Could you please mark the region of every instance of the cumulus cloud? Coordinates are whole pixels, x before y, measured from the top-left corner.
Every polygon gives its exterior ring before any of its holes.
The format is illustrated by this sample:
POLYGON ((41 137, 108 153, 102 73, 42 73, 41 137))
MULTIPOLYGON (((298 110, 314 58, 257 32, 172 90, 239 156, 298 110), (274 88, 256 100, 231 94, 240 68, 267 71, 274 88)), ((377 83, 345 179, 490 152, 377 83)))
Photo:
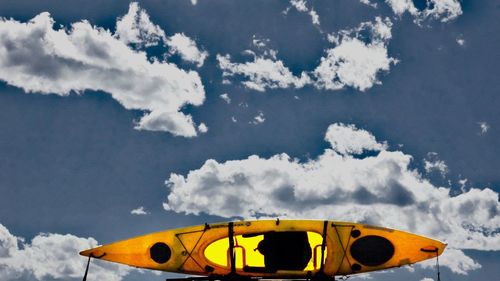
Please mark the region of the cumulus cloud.
MULTIPOLYGON (((25 242, 23 238, 12 235, 6 227, 0 224, 0 280, 81 280, 84 272, 87 259, 78 255, 79 251, 97 246, 97 241, 92 238, 83 238, 68 234, 64 235, 47 233, 35 236, 30 243, 25 242)), ((88 276, 90 280, 97 280, 118 281, 123 279, 132 269, 129 267, 112 263, 103 262, 96 260, 93 264, 88 276)))
POLYGON ((388 71, 391 64, 396 61, 392 58, 388 58, 386 46, 379 44, 369 46, 357 39, 348 38, 343 40, 341 44, 334 48, 327 50, 327 55, 321 59, 320 65, 315 69, 314 73, 317 78, 316 86, 321 89, 336 90, 349 86, 364 91, 370 88, 375 84, 380 84, 377 75, 379 71, 388 71))
POLYGON ((418 23, 426 19, 432 19, 439 20, 442 22, 446 22, 452 20, 456 18, 462 14, 461 6, 459 0, 427 0, 426 8, 419 10, 416 8, 412 0, 386 0, 385 2, 391 7, 393 11, 396 15, 401 16, 406 12, 410 14, 415 18, 415 22, 418 23))
POLYGON ((381 84, 377 77, 378 73, 382 71, 389 71, 391 64, 397 63, 397 60, 388 56, 387 45, 392 36, 391 32, 392 24, 388 18, 384 19, 377 17, 374 22, 365 22, 360 24, 357 28, 350 30, 343 30, 329 36, 329 40, 337 46, 326 50, 326 56, 321 58, 321 62, 314 71, 314 76, 316 77, 315 86, 321 89, 335 90, 349 86, 364 91, 370 88, 375 84, 381 84))
POLYGON ((137 208, 130 211, 132 212, 129 213, 136 215, 146 215, 150 213, 148 212, 147 212, 143 206, 141 206, 137 208))
POLYGON ((390 6, 395 14, 399 16, 403 15, 406 12, 410 13, 410 14, 415 16, 418 15, 418 11, 413 2, 413 0, 386 0, 385 2, 390 6))
POLYGON ((202 133, 203 133, 203 134, 208 132, 208 126, 207 128, 206 124, 202 123, 200 123, 198 127, 199 132, 202 133))
POLYGON ((27 92, 65 96, 72 92, 80 93, 86 90, 105 91, 127 109, 144 111, 144 115, 137 122, 135 128, 141 130, 166 131, 179 136, 192 137, 197 135, 196 128, 191 116, 180 112, 181 108, 188 104, 199 106, 204 102, 205 96, 204 88, 198 73, 181 69, 174 64, 156 59, 148 60, 146 53, 132 48, 123 42, 148 45, 154 44, 162 35, 157 26, 151 25, 146 13, 132 3, 130 8, 138 17, 134 17, 136 24, 132 24, 128 14, 119 20, 117 26, 120 31, 116 34, 98 27, 93 26, 87 21, 73 23, 70 28, 53 29, 54 21, 48 12, 41 13, 27 23, 23 23, 10 19, 0 19, 0 79, 27 92))
POLYGON ((180 55, 182 59, 189 62, 196 63, 198 67, 203 66, 205 60, 208 56, 208 51, 201 50, 197 47, 196 42, 184 34, 182 33, 177 33, 172 36, 166 39, 166 43, 170 48, 170 54, 175 54, 176 53, 180 55))
POLYGON ((271 89, 292 87, 301 88, 307 85, 312 85, 318 89, 337 90, 346 87, 352 87, 364 91, 370 88, 375 84, 381 84, 376 75, 383 71, 389 71, 391 65, 397 63, 397 60, 388 56, 387 45, 392 36, 391 32, 392 24, 388 18, 384 19, 378 17, 372 22, 363 22, 357 28, 341 31, 328 35, 329 41, 335 46, 325 50, 325 56, 320 59, 320 64, 311 72, 301 72, 300 76, 295 75, 284 65, 283 61, 276 59, 276 51, 270 55, 254 55, 253 60, 241 63, 232 62, 229 55, 216 55, 225 79, 235 76, 243 78, 243 85, 254 90, 263 91, 267 88, 271 89))
POLYGON ((343 155, 361 154, 365 151, 379 151, 387 149, 387 143, 379 143, 372 134, 365 130, 356 128, 356 126, 351 124, 349 126, 342 123, 335 123, 328 127, 325 137, 325 140, 330 143, 333 150, 343 155))
MULTIPOLYGON (((417 171, 411 168, 412 156, 399 151, 389 151, 385 143, 375 142, 375 138, 353 126, 333 123, 327 131, 329 135, 325 138, 332 145, 315 159, 300 161, 284 153, 265 158, 254 155, 246 159, 221 162, 209 159, 200 168, 183 175, 173 173, 166 182, 170 192, 164 205, 165 209, 192 214, 203 213, 225 217, 255 218, 260 216, 296 218, 327 219, 362 222, 410 231, 445 241, 450 249, 500 250, 500 206, 498 193, 488 188, 481 189, 473 188, 456 196, 451 196, 449 188, 434 186, 417 171), (378 150, 378 154, 364 157, 355 157, 347 152, 355 153, 366 148, 378 150), (351 136, 351 139, 333 136, 334 132, 351 136)), ((470 271, 478 266, 454 251, 448 262, 451 269, 458 273, 470 271)))

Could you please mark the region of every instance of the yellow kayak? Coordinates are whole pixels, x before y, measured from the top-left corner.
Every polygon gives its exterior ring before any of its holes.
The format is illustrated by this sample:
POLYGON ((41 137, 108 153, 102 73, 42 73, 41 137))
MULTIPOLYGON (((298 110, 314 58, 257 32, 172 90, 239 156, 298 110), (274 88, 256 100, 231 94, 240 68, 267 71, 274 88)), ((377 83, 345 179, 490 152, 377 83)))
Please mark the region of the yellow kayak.
POLYGON ((270 279, 305 279, 317 276, 333 277, 386 269, 415 263, 441 255, 446 245, 439 241, 402 231, 387 228, 354 223, 330 221, 300 220, 263 220, 261 221, 244 221, 209 224, 169 230, 145 235, 109 244, 80 252, 81 255, 142 268, 187 274, 207 276, 226 276, 259 277, 270 279))

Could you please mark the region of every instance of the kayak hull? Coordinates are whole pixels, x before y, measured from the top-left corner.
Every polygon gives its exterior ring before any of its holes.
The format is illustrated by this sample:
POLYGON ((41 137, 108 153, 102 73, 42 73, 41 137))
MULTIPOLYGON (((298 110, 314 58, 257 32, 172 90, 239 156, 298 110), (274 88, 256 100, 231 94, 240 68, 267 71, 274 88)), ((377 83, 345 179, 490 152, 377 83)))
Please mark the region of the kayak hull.
POLYGON ((320 274, 328 276, 347 275, 387 269, 415 263, 441 255, 446 245, 439 241, 415 234, 388 228, 345 222, 306 220, 264 220, 260 221, 245 221, 209 224, 162 231, 116 242, 83 251, 79 254, 140 268, 187 274, 206 276, 224 276, 233 274, 246 277, 259 277, 272 279, 307 278, 320 274))

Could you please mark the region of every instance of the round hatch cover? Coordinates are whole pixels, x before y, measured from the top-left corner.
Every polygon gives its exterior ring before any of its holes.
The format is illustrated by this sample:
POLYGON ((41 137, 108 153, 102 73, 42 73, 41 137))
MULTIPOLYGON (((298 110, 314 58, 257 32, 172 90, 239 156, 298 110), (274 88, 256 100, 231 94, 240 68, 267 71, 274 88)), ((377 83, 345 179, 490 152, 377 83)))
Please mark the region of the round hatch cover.
POLYGON ((167 244, 166 244, 162 242, 158 242, 153 245, 150 249, 150 255, 152 259, 156 262, 161 264, 166 262, 170 259, 171 253, 171 251, 167 244))
POLYGON ((392 243, 387 239, 381 236, 369 235, 370 236, 365 236, 358 239, 352 244, 350 251, 351 255, 355 259, 360 263, 366 266, 378 266, 383 264, 391 259, 394 254, 394 247, 392 243))

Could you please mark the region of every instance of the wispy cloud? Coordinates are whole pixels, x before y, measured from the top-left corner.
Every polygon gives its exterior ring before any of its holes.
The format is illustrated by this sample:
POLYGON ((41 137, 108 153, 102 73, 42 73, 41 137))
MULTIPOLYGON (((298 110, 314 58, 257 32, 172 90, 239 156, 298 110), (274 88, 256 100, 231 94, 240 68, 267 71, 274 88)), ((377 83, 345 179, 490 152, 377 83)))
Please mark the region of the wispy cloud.
POLYGON ((266 120, 263 112, 259 111, 259 112, 252 120, 251 122, 250 120, 250 124, 257 125, 265 122, 265 120, 266 120))
POLYGON ((439 172, 440 175, 444 178, 449 171, 448 167, 444 161, 440 159, 439 158, 438 154, 435 152, 429 152, 424 160, 424 168, 427 173, 431 173, 435 171, 439 172))
POLYGON ((231 102, 231 99, 227 93, 223 93, 225 94, 221 94, 219 97, 228 104, 232 103, 231 102))
POLYGON ((369 0, 360 0, 361 3, 369 6, 373 8, 377 8, 378 7, 377 3, 373 2, 369 0))
POLYGON ((299 12, 308 14, 311 18, 311 20, 312 24, 316 26, 318 28, 320 28, 320 21, 319 16, 314 8, 314 7, 309 8, 307 7, 308 5, 307 0, 290 0, 290 5, 292 6, 287 7, 283 12, 283 14, 287 15, 292 7, 299 12))
POLYGON ((300 77, 296 77, 284 64, 281 60, 275 60, 263 57, 257 57, 252 61, 241 63, 232 63, 230 55, 217 55, 217 58, 219 66, 223 71, 223 77, 229 78, 227 77, 239 76, 244 77, 243 85, 251 89, 259 91, 263 91, 267 88, 275 89, 276 88, 286 88, 291 87, 300 88, 310 82, 310 78, 307 74, 303 73, 300 77))
POLYGON ((479 126, 480 130, 479 134, 482 135, 486 134, 489 130, 490 129, 490 125, 486 122, 482 121, 477 123, 479 126))

